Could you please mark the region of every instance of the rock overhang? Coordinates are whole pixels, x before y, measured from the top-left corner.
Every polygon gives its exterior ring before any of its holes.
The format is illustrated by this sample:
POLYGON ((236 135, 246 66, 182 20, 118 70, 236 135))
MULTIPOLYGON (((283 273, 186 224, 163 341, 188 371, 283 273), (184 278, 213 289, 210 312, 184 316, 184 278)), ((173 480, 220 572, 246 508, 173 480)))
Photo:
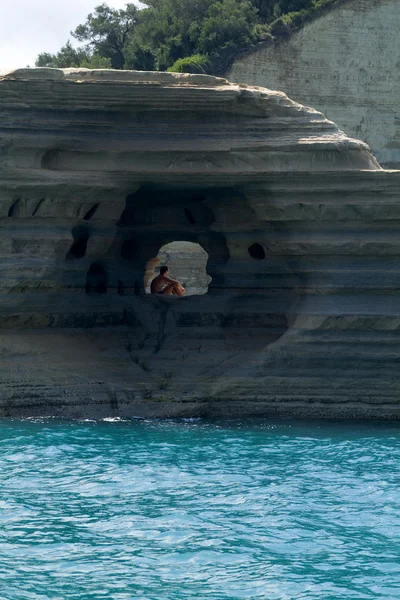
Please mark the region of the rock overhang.
POLYGON ((208 183, 212 177, 228 175, 236 182, 250 174, 261 176, 270 172, 376 170, 380 168, 364 143, 348 138, 319 112, 293 102, 284 93, 233 84, 223 79, 205 75, 121 71, 66 69, 21 69, 4 74, 0 79, 0 108, 3 112, 2 137, 3 154, 1 168, 43 169, 42 173, 52 171, 127 173, 148 177, 157 173, 173 178, 189 174, 204 178, 208 183))

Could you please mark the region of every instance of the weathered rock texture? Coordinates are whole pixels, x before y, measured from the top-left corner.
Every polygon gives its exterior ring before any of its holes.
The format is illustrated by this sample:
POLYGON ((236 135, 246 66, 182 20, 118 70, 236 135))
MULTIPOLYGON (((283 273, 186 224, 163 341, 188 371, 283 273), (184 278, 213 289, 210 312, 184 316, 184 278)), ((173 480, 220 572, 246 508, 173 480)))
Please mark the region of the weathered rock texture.
POLYGON ((265 43, 246 54, 239 56, 227 73, 227 77, 233 81, 282 90, 297 101, 314 106, 335 122, 349 135, 366 141, 382 165, 391 168, 400 168, 400 80, 398 76, 400 60, 400 0, 343 0, 285 40, 273 44, 265 43))
POLYGON ((0 139, 0 268, 0 415, 46 414, 80 416, 291 414, 313 416, 380 417, 400 415, 399 195, 400 172, 383 172, 364 143, 348 138, 320 113, 293 102, 283 93, 233 84, 213 77, 176 74, 38 69, 9 72, 0 81, 1 134, 0 139), (145 267, 163 245, 174 241, 199 243, 208 254, 207 271, 212 280, 207 295, 179 299, 144 295, 145 267))

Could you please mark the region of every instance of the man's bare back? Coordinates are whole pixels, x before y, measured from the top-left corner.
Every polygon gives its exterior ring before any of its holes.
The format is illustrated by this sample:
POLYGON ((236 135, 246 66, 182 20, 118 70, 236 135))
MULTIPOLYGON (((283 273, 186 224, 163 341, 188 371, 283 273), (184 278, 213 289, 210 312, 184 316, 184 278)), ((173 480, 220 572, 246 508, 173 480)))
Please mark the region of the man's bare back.
POLYGON ((176 280, 169 278, 168 273, 168 267, 163 265, 160 269, 160 274, 152 280, 150 289, 152 294, 173 295, 180 296, 184 295, 185 291, 182 285, 176 280))

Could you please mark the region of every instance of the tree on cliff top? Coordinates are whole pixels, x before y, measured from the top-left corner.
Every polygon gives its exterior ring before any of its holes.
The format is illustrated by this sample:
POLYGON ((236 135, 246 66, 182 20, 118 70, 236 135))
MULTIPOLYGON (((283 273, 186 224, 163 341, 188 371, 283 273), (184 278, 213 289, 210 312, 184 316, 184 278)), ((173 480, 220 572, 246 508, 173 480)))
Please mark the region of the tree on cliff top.
POLYGON ((165 70, 177 60, 197 53, 196 42, 203 22, 209 8, 216 0, 144 0, 145 8, 140 11, 140 23, 126 50, 126 68, 135 68, 136 53, 138 48, 144 48, 151 52, 154 58, 154 68, 158 70, 165 70))
POLYGON ((57 54, 42 53, 38 56, 35 64, 39 67, 54 67, 56 68, 62 65, 65 68, 80 66, 82 62, 89 59, 89 53, 84 49, 80 48, 76 49, 72 45, 69 40, 60 50, 57 54))
POLYGON ((84 47, 74 48, 69 41, 57 54, 42 53, 37 57, 36 66, 68 67, 81 66, 92 68, 110 67, 118 69, 163 70, 170 68, 175 71, 219 72, 223 70, 225 64, 237 51, 245 48, 261 38, 284 35, 336 1, 334 0, 142 0, 143 9, 129 2, 124 9, 113 9, 104 4, 99 5, 88 16, 85 23, 78 26, 72 34, 76 40, 83 43, 84 47))
POLYGON ((39 67, 68 68, 80 67, 97 69, 95 68, 111 68, 111 61, 108 59, 92 53, 84 48, 74 48, 69 40, 60 50, 57 54, 42 53, 38 56, 35 65, 39 67))
MULTIPOLYGON (((206 56, 210 65, 215 60, 238 47, 243 47, 250 44, 254 38, 252 33, 257 20, 257 12, 249 0, 143 0, 147 7, 140 12, 140 22, 135 33, 132 43, 137 47, 146 47, 153 53, 156 70, 165 70, 179 60, 188 57, 201 55, 206 56)), ((127 60, 126 65, 127 69, 130 65, 129 46, 125 55, 127 60)))
POLYGON ((123 69, 125 61, 124 50, 129 38, 133 33, 138 21, 138 8, 133 4, 127 4, 126 9, 119 10, 110 8, 105 3, 95 8, 95 12, 89 14, 85 23, 78 26, 72 34, 74 38, 81 42, 86 42, 89 49, 97 55, 110 59, 112 68, 117 69, 123 69))
POLYGON ((130 37, 133 33, 137 24, 139 9, 133 4, 127 4, 126 9, 115 10, 104 4, 96 7, 93 13, 89 14, 85 23, 78 26, 71 34, 76 40, 86 43, 82 48, 74 48, 69 40, 57 54, 41 53, 36 60, 36 66, 43 66, 64 68, 73 67, 104 68, 110 68, 120 69, 124 68, 125 61, 124 50, 130 37))

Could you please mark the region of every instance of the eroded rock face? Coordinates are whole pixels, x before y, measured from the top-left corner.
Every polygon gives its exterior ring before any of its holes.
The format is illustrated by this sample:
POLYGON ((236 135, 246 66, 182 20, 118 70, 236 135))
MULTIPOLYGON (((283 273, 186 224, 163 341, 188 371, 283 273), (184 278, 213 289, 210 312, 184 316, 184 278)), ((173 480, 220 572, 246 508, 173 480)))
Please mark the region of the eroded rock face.
POLYGON ((36 69, 6 73, 0 80, 1 134, 0 138, 1 210, 0 277, 1 374, 0 414, 48 414, 82 416, 290 414, 395 417, 400 414, 399 348, 399 172, 383 171, 364 143, 348 138, 319 112, 291 101, 284 93, 228 83, 225 79, 195 75, 104 71, 36 69), (211 280, 208 295, 179 299, 145 295, 145 267, 164 245, 176 241, 199 244, 208 254, 207 272, 211 280))
POLYGON ((381 164, 389 168, 400 169, 400 81, 397 75, 400 58, 399 30, 400 26, 400 0, 346 0, 340 2, 303 27, 288 38, 272 43, 261 44, 249 52, 238 56, 226 75, 230 80, 282 90, 295 100, 316 107, 337 124, 349 135, 366 141, 381 164))

